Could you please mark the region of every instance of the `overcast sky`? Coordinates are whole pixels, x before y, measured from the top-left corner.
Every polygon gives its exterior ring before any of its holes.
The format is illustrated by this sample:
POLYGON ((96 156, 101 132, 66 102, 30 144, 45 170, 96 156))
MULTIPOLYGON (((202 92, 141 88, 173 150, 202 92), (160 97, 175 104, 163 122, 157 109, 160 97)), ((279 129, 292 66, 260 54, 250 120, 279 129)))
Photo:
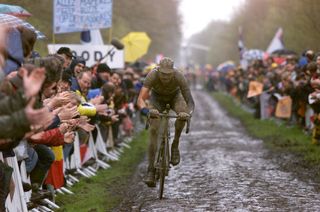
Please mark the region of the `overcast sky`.
POLYGON ((230 20, 233 11, 242 4, 244 0, 180 0, 180 6, 179 10, 183 18, 183 24, 182 28, 184 37, 184 39, 188 39, 191 35, 196 33, 200 31, 206 27, 210 21, 215 20, 230 20))

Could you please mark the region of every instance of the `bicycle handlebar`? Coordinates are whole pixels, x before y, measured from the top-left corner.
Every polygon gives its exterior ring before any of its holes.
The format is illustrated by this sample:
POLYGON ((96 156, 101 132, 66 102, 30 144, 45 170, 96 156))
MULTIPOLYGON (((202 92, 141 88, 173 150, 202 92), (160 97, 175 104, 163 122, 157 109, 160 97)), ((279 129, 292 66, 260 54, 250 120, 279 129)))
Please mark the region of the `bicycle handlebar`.
MULTIPOLYGON (((174 118, 178 118, 178 115, 170 115, 166 113, 159 113, 159 116, 162 117, 174 118)), ((193 116, 189 115, 191 116, 187 119, 186 134, 190 133, 189 132, 190 128, 191 117, 193 116)), ((146 131, 149 127, 150 123, 149 124, 150 119, 149 115, 146 122, 145 130, 146 128, 146 131)))
POLYGON ((176 115, 171 115, 164 113, 159 113, 159 116, 162 117, 174 118, 178 118, 178 116, 176 115))

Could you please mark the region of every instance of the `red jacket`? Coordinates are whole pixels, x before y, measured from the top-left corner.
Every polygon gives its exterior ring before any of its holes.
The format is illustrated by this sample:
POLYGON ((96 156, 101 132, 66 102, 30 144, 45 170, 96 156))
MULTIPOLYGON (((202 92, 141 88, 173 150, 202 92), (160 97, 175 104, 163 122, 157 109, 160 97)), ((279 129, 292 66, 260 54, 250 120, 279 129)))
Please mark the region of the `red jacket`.
POLYGON ((63 145, 64 143, 64 135, 60 132, 59 128, 56 128, 46 131, 43 132, 41 138, 39 139, 30 139, 29 142, 35 144, 43 144, 49 146, 56 146, 63 145))

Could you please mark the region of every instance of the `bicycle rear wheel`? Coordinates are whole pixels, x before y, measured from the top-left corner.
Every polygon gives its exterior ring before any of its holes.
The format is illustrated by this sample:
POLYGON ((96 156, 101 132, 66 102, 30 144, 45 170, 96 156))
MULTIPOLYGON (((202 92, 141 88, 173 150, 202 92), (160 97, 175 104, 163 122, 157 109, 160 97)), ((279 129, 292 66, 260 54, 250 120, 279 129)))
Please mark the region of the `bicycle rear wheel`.
POLYGON ((167 171, 168 171, 168 162, 167 160, 169 152, 168 151, 168 142, 166 139, 163 143, 164 145, 162 149, 161 148, 160 163, 159 176, 160 180, 159 185, 159 199, 161 199, 163 198, 164 184, 165 179, 167 171))

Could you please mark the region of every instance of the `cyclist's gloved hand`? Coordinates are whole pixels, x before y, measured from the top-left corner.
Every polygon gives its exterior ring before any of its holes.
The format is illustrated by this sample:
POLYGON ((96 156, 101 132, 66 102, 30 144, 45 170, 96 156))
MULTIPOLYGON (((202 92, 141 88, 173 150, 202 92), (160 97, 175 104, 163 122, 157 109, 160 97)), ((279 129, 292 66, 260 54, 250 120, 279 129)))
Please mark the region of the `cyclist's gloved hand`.
POLYGON ((149 114, 151 119, 152 118, 159 118, 160 114, 159 116, 159 111, 156 109, 150 109, 149 114))
POLYGON ((141 113, 142 115, 147 116, 149 113, 149 109, 145 107, 141 109, 141 113))
POLYGON ((191 116, 189 114, 184 112, 180 112, 178 115, 178 119, 181 120, 186 120, 191 116))

